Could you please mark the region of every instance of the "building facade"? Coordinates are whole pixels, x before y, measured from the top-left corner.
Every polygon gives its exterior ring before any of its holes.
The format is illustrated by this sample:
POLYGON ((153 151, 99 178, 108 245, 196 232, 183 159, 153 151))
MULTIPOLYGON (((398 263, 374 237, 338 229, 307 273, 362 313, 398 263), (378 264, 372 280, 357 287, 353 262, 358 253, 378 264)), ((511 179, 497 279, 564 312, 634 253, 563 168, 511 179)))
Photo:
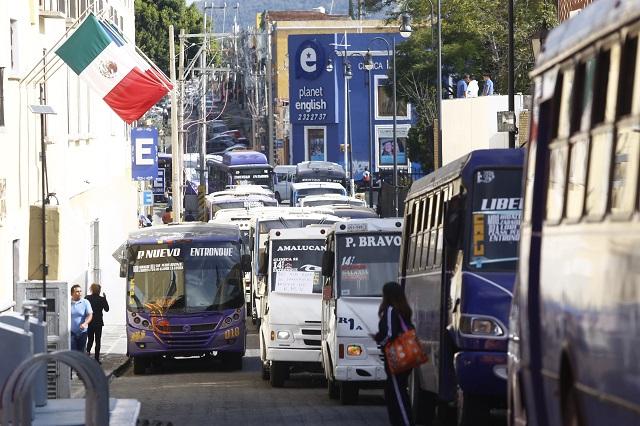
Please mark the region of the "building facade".
MULTIPOLYGON (((373 172, 392 170, 394 165, 393 144, 393 87, 390 79, 394 41, 399 45, 404 39, 397 33, 365 33, 359 34, 336 33, 321 35, 289 35, 289 111, 291 123, 291 157, 293 163, 310 160, 324 160, 336 162, 343 165, 353 179, 360 180, 366 167, 373 172), (372 56, 372 71, 365 69, 365 55, 370 49, 372 56)), ((412 105, 399 98, 397 102, 396 133, 398 147, 397 166, 400 172, 407 171, 411 165, 406 148, 407 134, 416 117, 412 105)))
POLYGON ((88 9, 112 21, 131 40, 135 39, 134 0, 22 0, 17 2, 0 1, 0 158, 0 284, 0 305, 5 305, 16 299, 16 282, 41 276, 41 242, 35 237, 39 222, 32 212, 37 212, 42 202, 41 183, 44 175, 47 198, 51 209, 58 213, 47 218, 47 256, 50 272, 46 279, 80 284, 86 291, 92 282, 99 282, 108 295, 112 310, 104 315, 107 323, 124 323, 125 292, 118 264, 111 255, 137 225, 138 185, 131 179, 131 153, 130 128, 53 53, 58 44, 65 34, 88 9), (43 103, 49 105, 55 113, 46 117, 44 136, 41 132, 40 115, 33 113, 30 106, 43 103), (46 141, 46 163, 41 162, 41 136, 46 141))

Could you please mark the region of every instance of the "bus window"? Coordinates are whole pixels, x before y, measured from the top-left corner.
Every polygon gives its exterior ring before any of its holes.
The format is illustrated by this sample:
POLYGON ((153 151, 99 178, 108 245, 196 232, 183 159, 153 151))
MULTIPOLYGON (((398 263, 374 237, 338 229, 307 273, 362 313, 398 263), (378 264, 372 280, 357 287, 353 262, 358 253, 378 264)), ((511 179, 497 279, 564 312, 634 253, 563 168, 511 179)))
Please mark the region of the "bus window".
POLYGON ((566 217, 572 220, 576 220, 582 217, 585 193, 588 145, 588 136, 582 136, 577 140, 572 142, 570 146, 570 160, 568 176, 566 210, 566 217))
POLYGON ((636 83, 636 63, 638 44, 638 34, 628 38, 623 45, 618 84, 617 109, 616 117, 623 117, 632 113, 633 95, 635 91, 639 90, 635 87, 636 83))
POLYGON ((640 154, 640 133, 631 128, 627 128, 619 131, 616 143, 611 188, 611 211, 615 214, 628 214, 632 212, 634 207, 637 191, 636 187, 638 180, 638 174, 640 154))
POLYGON ((567 154, 567 145, 564 143, 557 143, 550 149, 549 170, 547 189, 546 218, 547 222, 556 223, 562 218, 566 174, 567 154))
POLYGON ((587 215, 595 219, 600 218, 604 215, 607 204, 607 193, 609 185, 612 144, 613 134, 612 129, 608 128, 597 132, 592 135, 592 141, 590 149, 590 158, 587 185, 586 207, 587 215))
POLYGON ((605 122, 605 113, 608 108, 608 99, 610 99, 607 95, 609 79, 610 64, 611 50, 603 50, 597 56, 595 75, 594 79, 595 83, 593 90, 593 109, 591 122, 593 127, 605 122))
POLYGON ((425 214, 424 221, 423 244, 423 248, 421 256, 421 267, 424 269, 431 265, 429 262, 429 251, 431 246, 430 241, 430 232, 432 225, 431 216, 431 212, 434 208, 433 201, 434 197, 430 196, 426 201, 425 214))
POLYGON ((469 246, 469 266, 475 270, 490 271, 508 271, 515 270, 518 252, 518 244, 520 237, 520 222, 522 205, 521 190, 522 169, 496 169, 494 170, 480 170, 475 172, 471 204, 471 224, 472 228, 471 239, 469 246))

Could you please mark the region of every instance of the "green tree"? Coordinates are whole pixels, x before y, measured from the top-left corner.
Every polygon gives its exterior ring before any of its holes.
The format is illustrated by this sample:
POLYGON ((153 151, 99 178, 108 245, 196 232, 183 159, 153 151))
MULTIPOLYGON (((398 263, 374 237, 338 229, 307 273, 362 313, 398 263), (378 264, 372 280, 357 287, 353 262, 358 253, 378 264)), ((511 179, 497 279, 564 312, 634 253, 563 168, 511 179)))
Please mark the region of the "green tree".
MULTIPOLYGON (((203 16, 194 3, 187 8, 185 0, 135 0, 136 45, 168 75, 169 71, 169 41, 168 30, 170 25, 174 24, 176 47, 179 42, 178 36, 181 28, 185 28, 186 33, 202 33, 203 16)), ((197 49, 187 49, 187 58, 194 57, 197 49)))
MULTIPOLYGON (((419 161, 426 170, 433 170, 433 120, 437 117, 436 100, 437 71, 436 66, 437 33, 431 24, 436 25, 435 9, 432 17, 432 5, 436 7, 436 0, 384 0, 366 0, 365 4, 371 10, 379 10, 385 7, 390 7, 389 21, 397 21, 399 14, 405 12, 412 15, 414 32, 410 38, 398 46, 397 75, 399 94, 413 103, 419 117, 414 129, 410 132, 408 144, 412 161, 419 161)), ((508 34, 508 12, 505 0, 441 0, 442 31, 442 75, 472 73, 479 81, 483 72, 491 73, 497 93, 507 94, 508 34)), ((514 0, 515 92, 530 93, 529 73, 533 66, 533 54, 530 41, 533 34, 544 25, 548 27, 556 24, 556 5, 550 0, 514 0)))

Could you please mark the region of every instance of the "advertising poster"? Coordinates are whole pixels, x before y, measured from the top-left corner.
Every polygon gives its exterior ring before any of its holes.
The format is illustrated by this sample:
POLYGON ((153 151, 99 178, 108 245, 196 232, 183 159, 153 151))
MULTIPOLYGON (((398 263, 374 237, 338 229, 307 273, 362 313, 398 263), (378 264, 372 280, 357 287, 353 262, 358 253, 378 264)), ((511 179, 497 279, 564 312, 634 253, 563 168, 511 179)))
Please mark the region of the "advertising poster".
MULTIPOLYGON (((377 147, 376 158, 379 167, 392 167, 394 163, 393 126, 383 125, 385 126, 376 126, 376 139, 377 147)), ((397 157, 397 163, 399 167, 408 167, 408 160, 406 152, 407 139, 410 126, 408 125, 398 125, 396 130, 398 150, 397 157)))

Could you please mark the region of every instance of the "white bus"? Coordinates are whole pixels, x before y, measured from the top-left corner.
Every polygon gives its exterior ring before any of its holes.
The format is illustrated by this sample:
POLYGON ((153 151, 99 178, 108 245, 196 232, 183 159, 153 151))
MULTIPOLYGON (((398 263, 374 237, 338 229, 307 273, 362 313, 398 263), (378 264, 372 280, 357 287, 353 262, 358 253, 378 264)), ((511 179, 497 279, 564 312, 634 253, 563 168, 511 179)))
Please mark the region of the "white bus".
POLYGON ((291 372, 302 371, 321 371, 320 335, 321 307, 321 268, 327 234, 331 228, 319 225, 302 228, 271 230, 268 237, 267 250, 268 266, 265 286, 259 294, 263 311, 260 329, 260 349, 263 379, 269 379, 272 387, 282 387, 291 372))
POLYGON ((328 383, 329 398, 338 399, 344 404, 356 403, 360 387, 382 385, 386 375, 379 348, 371 335, 378 331, 378 311, 381 301, 383 284, 397 280, 402 228, 402 219, 358 219, 337 222, 328 237, 321 271, 325 278, 322 293, 322 320, 321 335, 322 363, 328 383))

